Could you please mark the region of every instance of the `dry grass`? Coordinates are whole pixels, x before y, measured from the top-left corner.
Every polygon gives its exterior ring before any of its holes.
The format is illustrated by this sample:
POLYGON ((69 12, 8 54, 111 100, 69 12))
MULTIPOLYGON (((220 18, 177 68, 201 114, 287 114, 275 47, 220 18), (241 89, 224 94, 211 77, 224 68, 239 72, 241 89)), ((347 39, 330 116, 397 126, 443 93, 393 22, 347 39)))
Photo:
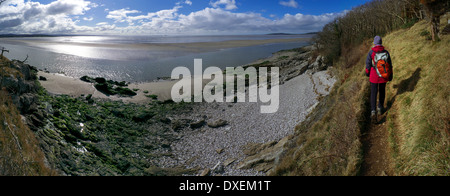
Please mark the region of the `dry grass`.
MULTIPOLYGON (((391 147, 395 153, 393 155, 397 175, 450 175, 450 134, 449 130, 450 114, 450 92, 448 76, 450 72, 450 35, 442 35, 440 42, 433 43, 418 35, 425 30, 428 30, 429 26, 425 21, 421 21, 410 29, 398 31, 387 36, 385 42, 389 48, 394 62, 395 79, 387 88, 395 89, 388 94, 388 103, 392 108, 387 120, 391 122, 388 127, 391 147)), ((446 22, 442 21, 442 29, 446 22)))
POLYGON ((40 175, 55 175, 56 173, 45 166, 44 161, 45 157, 39 146, 38 140, 35 137, 34 133, 25 125, 23 123, 20 115, 10 99, 8 94, 3 90, 0 93, 0 139, 0 175, 14 176, 21 175, 31 176, 40 175))

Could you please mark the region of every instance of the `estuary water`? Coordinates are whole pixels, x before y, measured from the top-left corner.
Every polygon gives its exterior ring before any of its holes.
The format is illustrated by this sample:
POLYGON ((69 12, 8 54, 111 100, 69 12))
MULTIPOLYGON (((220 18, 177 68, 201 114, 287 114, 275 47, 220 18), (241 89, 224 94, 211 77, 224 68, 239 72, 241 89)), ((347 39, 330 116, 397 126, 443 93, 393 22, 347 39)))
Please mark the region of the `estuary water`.
POLYGON ((102 77, 116 81, 141 82, 155 81, 160 77, 170 77, 172 70, 177 67, 181 66, 189 68, 193 73, 194 59, 203 59, 203 68, 214 66, 223 69, 227 67, 235 67, 248 64, 262 58, 268 57, 277 51, 307 46, 312 35, 235 35, 233 36, 64 36, 44 37, 0 38, 0 48, 4 47, 11 52, 4 54, 10 59, 24 60, 28 54, 27 63, 40 69, 55 73, 62 73, 68 76, 77 78, 87 75, 93 77, 102 77))

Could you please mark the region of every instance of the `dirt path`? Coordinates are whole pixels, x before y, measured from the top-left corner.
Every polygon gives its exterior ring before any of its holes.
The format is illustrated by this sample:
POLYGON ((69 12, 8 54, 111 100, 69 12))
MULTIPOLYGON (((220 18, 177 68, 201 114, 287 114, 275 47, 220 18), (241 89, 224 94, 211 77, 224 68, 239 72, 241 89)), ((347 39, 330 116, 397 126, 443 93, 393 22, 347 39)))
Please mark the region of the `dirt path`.
POLYGON ((386 113, 383 114, 378 116, 378 122, 374 124, 372 123, 366 133, 364 133, 362 139, 364 154, 364 161, 362 165, 362 169, 361 176, 389 176, 394 175, 391 168, 390 151, 388 139, 388 133, 386 127, 387 124, 386 119, 386 113))

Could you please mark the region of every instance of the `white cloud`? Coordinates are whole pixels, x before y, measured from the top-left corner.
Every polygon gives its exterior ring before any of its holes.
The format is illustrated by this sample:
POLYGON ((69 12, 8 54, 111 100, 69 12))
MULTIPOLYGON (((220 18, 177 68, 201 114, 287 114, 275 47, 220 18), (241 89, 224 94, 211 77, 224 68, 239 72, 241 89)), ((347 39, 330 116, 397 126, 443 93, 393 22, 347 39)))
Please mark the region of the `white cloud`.
POLYGON ((181 15, 179 20, 182 26, 190 30, 220 31, 244 31, 252 29, 256 26, 268 23, 270 20, 263 17, 259 14, 255 13, 235 13, 228 11, 223 10, 219 8, 204 8, 206 9, 196 12, 194 12, 188 15, 181 15))
POLYGON ((175 17, 166 18, 159 16, 155 16, 150 20, 142 22, 138 25, 131 25, 127 27, 119 28, 121 32, 134 34, 144 32, 156 34, 231 34, 254 33, 282 32, 291 33, 303 33, 320 31, 324 25, 330 22, 343 13, 317 15, 307 15, 299 14, 293 15, 287 14, 280 18, 270 19, 265 17, 258 13, 236 13, 219 8, 206 8, 186 15, 182 14, 174 14, 175 17))
POLYGON ((123 22, 127 21, 131 23, 131 22, 128 18, 129 16, 127 15, 132 14, 141 13, 140 11, 136 10, 129 10, 129 8, 124 8, 124 9, 109 11, 109 13, 106 17, 106 18, 115 20, 115 22, 123 22))
POLYGON ((284 6, 295 8, 298 8, 299 5, 298 4, 295 0, 290 0, 288 1, 280 1, 280 4, 284 6))
POLYGON ((113 25, 111 25, 107 22, 99 22, 101 23, 97 23, 96 26, 95 31, 110 31, 116 29, 116 27, 113 23, 113 25))
MULTIPOLYGON (((83 15, 85 11, 89 10, 92 8, 89 6, 92 2, 81 0, 57 0, 45 6, 46 8, 46 14, 49 15, 56 15, 60 14, 69 15, 83 15)), ((93 4, 91 5, 95 5, 97 4, 93 4)))
POLYGON ((47 4, 42 4, 38 2, 19 0, 11 0, 0 6, 0 33, 72 33, 89 30, 91 27, 83 27, 76 24, 80 20, 72 20, 77 16, 83 15, 95 5, 89 1, 81 0, 57 0, 47 4))
POLYGON ((228 10, 233 10, 239 8, 236 5, 236 1, 234 0, 217 0, 219 1, 211 2, 210 1, 210 5, 214 7, 215 8, 221 7, 219 6, 221 5, 225 5, 225 9, 228 10))
POLYGON ((91 21, 95 19, 92 17, 83 17, 83 20, 87 21, 91 21))
POLYGON ((184 3, 188 5, 192 5, 192 1, 188 0, 186 0, 184 3))
POLYGON ((145 21, 146 20, 170 20, 176 18, 178 15, 178 10, 182 7, 180 6, 175 6, 174 8, 170 9, 162 10, 144 15, 140 15, 130 16, 130 14, 137 14, 141 13, 140 11, 136 10, 130 10, 127 8, 118 10, 110 11, 106 18, 113 19, 116 23, 119 22, 127 22, 130 24, 134 24, 135 21, 141 21, 141 23, 145 21))

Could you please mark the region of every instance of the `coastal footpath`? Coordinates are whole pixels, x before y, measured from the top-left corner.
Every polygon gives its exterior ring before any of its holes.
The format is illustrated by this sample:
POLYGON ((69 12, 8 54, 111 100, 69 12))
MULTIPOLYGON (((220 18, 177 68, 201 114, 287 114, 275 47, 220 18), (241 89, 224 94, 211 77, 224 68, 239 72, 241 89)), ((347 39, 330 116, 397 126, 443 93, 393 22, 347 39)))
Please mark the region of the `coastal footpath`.
POLYGON ((441 17, 440 26, 443 31, 440 42, 432 42, 429 38, 429 23, 423 19, 416 23, 394 31, 383 37, 384 46, 390 51, 393 62, 394 80, 387 84, 386 95, 386 112, 378 117, 378 122, 370 125, 370 104, 369 100, 370 88, 369 81, 364 72, 365 60, 368 52, 373 45, 373 39, 369 39, 360 44, 345 51, 334 65, 339 79, 329 96, 323 99, 306 120, 296 126, 295 133, 292 138, 285 146, 286 150, 275 170, 270 175, 281 176, 285 175, 294 176, 353 176, 357 175, 368 176, 446 176, 450 175, 450 152, 449 111, 450 89, 447 77, 450 72, 450 60, 448 56, 450 49, 449 25, 445 17, 441 17))

